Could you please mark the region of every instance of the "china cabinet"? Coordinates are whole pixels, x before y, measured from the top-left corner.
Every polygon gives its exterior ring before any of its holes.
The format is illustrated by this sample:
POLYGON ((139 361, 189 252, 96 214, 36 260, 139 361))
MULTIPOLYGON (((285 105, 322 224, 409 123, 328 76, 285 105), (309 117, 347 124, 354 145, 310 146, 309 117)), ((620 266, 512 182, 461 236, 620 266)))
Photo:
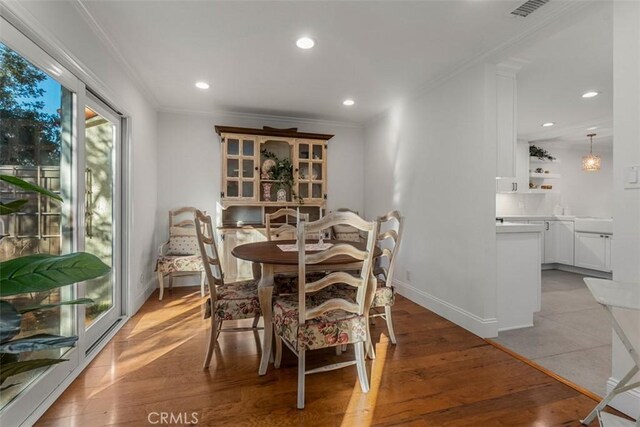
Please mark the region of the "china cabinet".
POLYGON ((285 207, 293 208, 309 215, 309 220, 316 220, 323 216, 327 200, 327 143, 334 135, 299 132, 295 129, 277 129, 266 127, 261 129, 220 126, 214 128, 220 138, 221 150, 221 190, 217 221, 219 242, 222 247, 223 269, 228 280, 241 280, 251 278, 251 264, 230 255, 233 247, 244 243, 263 240, 265 235, 264 215, 285 207))

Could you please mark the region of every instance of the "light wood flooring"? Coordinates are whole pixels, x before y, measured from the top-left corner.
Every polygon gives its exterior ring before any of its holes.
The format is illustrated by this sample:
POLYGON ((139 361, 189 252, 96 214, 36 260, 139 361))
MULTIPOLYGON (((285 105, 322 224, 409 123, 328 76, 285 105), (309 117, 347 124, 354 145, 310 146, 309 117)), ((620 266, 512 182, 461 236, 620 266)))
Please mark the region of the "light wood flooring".
MULTIPOLYGON (((39 426, 95 426, 110 425, 143 426, 159 419, 157 413, 183 414, 182 420, 193 421, 192 416, 203 426, 230 425, 236 426, 273 425, 363 426, 372 425, 447 426, 576 426, 595 404, 593 400, 489 344, 480 338, 400 296, 393 310, 398 343, 395 347, 388 341, 382 319, 373 330, 378 359, 368 362, 372 390, 366 395, 360 391, 355 367, 307 377, 306 410, 296 410, 296 359, 288 350, 284 350, 282 368, 276 369, 271 365, 266 376, 258 377, 259 352, 253 332, 223 333, 209 371, 201 371, 208 325, 201 317, 199 291, 194 288, 176 288, 160 302, 153 295, 38 422, 39 426)), ((310 352, 306 368, 338 358, 332 348, 310 352)), ((345 356, 351 358, 354 350, 350 347, 345 356)))

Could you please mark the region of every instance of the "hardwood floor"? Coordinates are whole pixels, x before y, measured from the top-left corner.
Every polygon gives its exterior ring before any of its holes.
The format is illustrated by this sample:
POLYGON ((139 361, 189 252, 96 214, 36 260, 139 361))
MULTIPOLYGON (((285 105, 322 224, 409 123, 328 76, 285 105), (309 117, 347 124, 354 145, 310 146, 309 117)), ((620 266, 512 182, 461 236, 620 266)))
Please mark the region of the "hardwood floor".
MULTIPOLYGON (((393 308, 398 345, 393 347, 388 340, 382 319, 372 331, 377 348, 377 360, 368 362, 372 390, 366 395, 360 391, 355 367, 308 376, 305 410, 296 410, 296 358, 284 349, 282 367, 277 370, 271 364, 267 375, 260 378, 257 374, 260 358, 253 332, 223 333, 209 372, 201 369, 206 343, 206 322, 201 319, 199 290, 192 288, 177 288, 160 302, 153 295, 145 304, 38 422, 39 426, 89 426, 112 425, 139 426, 159 423, 161 413, 174 413, 173 425, 292 425, 353 426, 381 425, 436 426, 573 426, 596 405, 592 399, 500 350, 452 323, 401 297, 393 308)), ((310 352, 306 368, 338 358, 331 348, 310 352)), ((351 345, 346 356, 353 358, 351 345)))

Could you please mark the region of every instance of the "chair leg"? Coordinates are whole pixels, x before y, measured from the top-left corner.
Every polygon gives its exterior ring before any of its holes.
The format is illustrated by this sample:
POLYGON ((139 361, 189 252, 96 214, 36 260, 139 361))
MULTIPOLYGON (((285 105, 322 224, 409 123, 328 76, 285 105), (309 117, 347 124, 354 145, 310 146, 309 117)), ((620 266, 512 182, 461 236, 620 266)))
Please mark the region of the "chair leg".
POLYGON ((201 295, 203 298, 206 294, 205 289, 206 281, 206 279, 207 281, 205 272, 200 272, 201 280, 200 279, 201 285, 201 295))
POLYGON ((305 399, 305 348, 298 349, 298 382, 297 405, 297 409, 304 409, 305 399))
POLYGON ((396 339, 394 330, 393 325, 391 313, 391 306, 385 306, 385 318, 387 325, 389 336, 391 341, 395 346, 396 342, 396 339))
POLYGON ((210 327, 208 345, 205 359, 203 367, 204 370, 208 369, 209 367, 213 352, 217 343, 218 336, 220 331, 221 323, 219 323, 217 318, 215 314, 212 309, 211 323, 210 327))
POLYGON ((359 342, 354 344, 355 351, 356 357, 356 364, 360 383, 362 391, 366 394, 369 390, 369 383, 366 368, 365 359, 364 342, 359 342))
POLYGON ((365 355, 369 357, 371 360, 375 359, 375 351, 372 339, 371 337, 370 326, 367 321, 366 330, 366 342, 364 343, 365 349, 365 355))
POLYGON ((261 315, 259 314, 255 316, 252 324, 252 328, 254 328, 254 329, 258 327, 259 322, 261 315))
POLYGON ((343 349, 342 345, 338 345, 335 347, 336 355, 339 356, 342 354, 343 349))
POLYGON ((164 288, 164 276, 162 272, 158 270, 157 272, 157 276, 159 289, 159 298, 160 302, 163 298, 164 288))
POLYGON ((171 289, 172 291, 173 285, 173 274, 171 273, 168 274, 169 278, 168 285, 169 289, 171 289))
POLYGON ((274 366, 275 368, 279 368, 281 363, 282 353, 282 338, 276 333, 275 335, 274 333, 275 345, 275 351, 274 366))

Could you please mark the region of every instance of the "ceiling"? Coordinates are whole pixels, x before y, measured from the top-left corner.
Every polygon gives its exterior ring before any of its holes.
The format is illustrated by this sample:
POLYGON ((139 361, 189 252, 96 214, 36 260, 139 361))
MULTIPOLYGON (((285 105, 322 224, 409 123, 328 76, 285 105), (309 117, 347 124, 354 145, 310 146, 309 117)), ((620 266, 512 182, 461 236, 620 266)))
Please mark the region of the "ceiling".
POLYGON ((587 143, 587 133, 597 133, 594 142, 602 141, 610 144, 612 139, 613 95, 613 43, 612 4, 608 3, 595 5, 574 18, 565 28, 551 34, 547 38, 539 39, 529 47, 516 53, 517 58, 523 60, 525 64, 517 75, 518 89, 518 138, 530 140, 551 140, 567 143, 587 143), (600 92, 599 96, 584 100, 580 95, 591 90, 600 92), (547 128, 540 127, 544 122, 555 122, 554 126, 547 128), (587 131, 594 126, 599 128, 594 131, 587 131))
POLYGON ((524 35, 565 9, 570 2, 554 0, 526 18, 513 17, 508 13, 525 1, 461 0, 457 1, 315 2, 270 2, 82 1, 82 8, 100 28, 102 35, 128 66, 162 109, 201 111, 231 111, 361 123, 384 111, 395 103, 480 56, 524 35), (316 47, 307 51, 297 49, 294 41, 304 34, 316 39, 316 47), (193 84, 201 79, 212 84, 208 91, 197 90, 193 84), (352 97, 356 103, 353 107, 342 107, 342 100, 352 97))

